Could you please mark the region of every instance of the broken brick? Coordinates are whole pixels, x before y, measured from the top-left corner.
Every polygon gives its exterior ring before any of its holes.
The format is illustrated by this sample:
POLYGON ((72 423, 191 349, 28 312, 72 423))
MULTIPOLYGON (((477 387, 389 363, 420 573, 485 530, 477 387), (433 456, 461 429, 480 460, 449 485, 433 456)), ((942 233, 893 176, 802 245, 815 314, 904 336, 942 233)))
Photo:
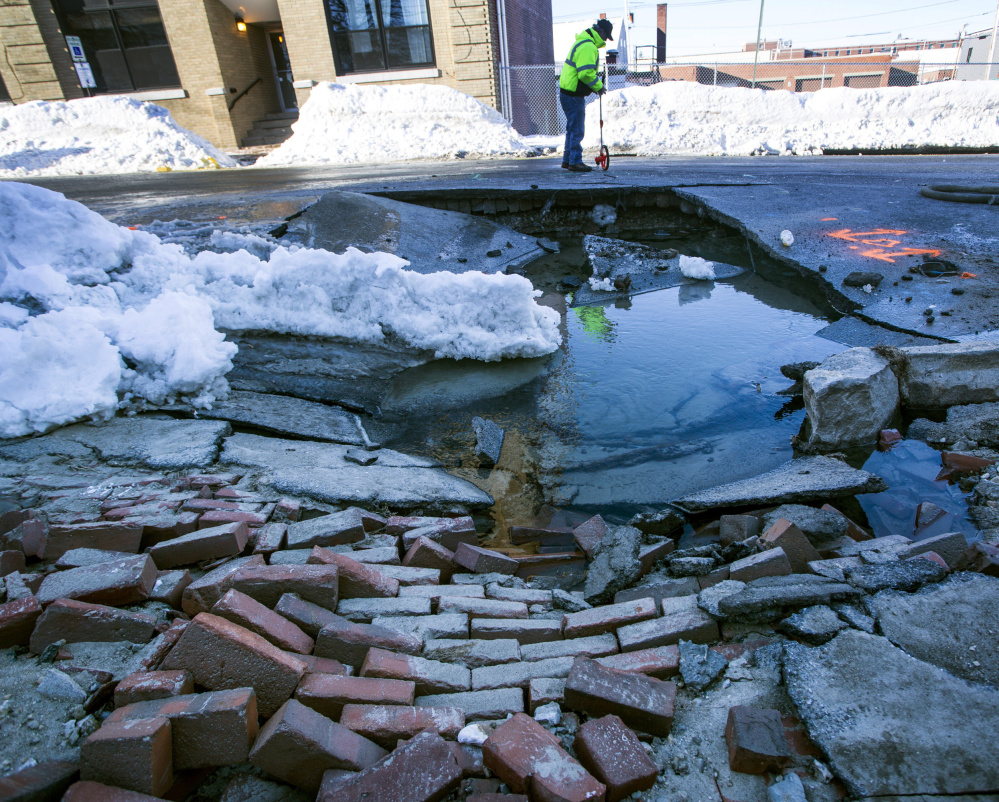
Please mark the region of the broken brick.
POLYGON ((820 555, 800 529, 790 521, 784 518, 778 518, 760 538, 761 549, 769 549, 779 547, 783 549, 794 573, 809 573, 808 563, 821 559, 820 555))
POLYGON ((641 567, 640 575, 643 576, 650 573, 654 570, 657 563, 676 549, 676 542, 667 538, 655 543, 651 543, 640 546, 639 553, 639 560, 641 567))
POLYGON ((255 599, 273 610, 283 594, 292 593, 303 599, 332 611, 336 609, 338 600, 338 567, 331 565, 271 565, 240 568, 232 578, 231 587, 255 599))
POLYGON ((557 620, 539 619, 472 619, 470 633, 472 639, 515 639, 522 645, 558 640, 563 639, 561 622, 557 620))
POLYGON ((221 618, 207 613, 200 613, 190 624, 162 663, 163 669, 186 669, 192 673, 196 683, 210 690, 218 690, 251 687, 255 690, 260 714, 265 717, 272 715, 293 693, 306 670, 306 663, 279 649, 260 636, 221 618))
POLYGON ((696 643, 709 643, 719 639, 718 623, 706 613, 698 607, 697 596, 682 596, 671 598, 664 598, 661 603, 663 616, 618 628, 617 633, 621 648, 625 652, 678 644, 681 638, 696 643))
POLYGON ((211 612, 265 638, 280 649, 302 654, 310 654, 314 646, 314 640, 289 620, 248 596, 232 588, 213 607, 211 612))
POLYGON ((206 612, 232 587, 232 583, 237 572, 243 567, 259 567, 264 565, 264 559, 260 554, 247 557, 234 559, 211 571, 193 582, 183 591, 182 600, 182 609, 188 615, 193 617, 199 613, 206 612))
POLYGON ((105 722, 102 727, 84 741, 80 750, 80 775, 82 780, 90 780, 158 797, 164 796, 173 783, 171 724, 167 718, 151 718, 131 721, 105 722))
POLYGON ((344 676, 325 674, 313 674, 304 677, 295 692, 294 698, 308 707, 333 720, 339 720, 344 704, 370 704, 412 706, 415 700, 415 683, 411 681, 344 676))
POLYGON ((267 523, 269 516, 263 512, 251 512, 236 510, 217 509, 207 511, 200 516, 198 523, 199 529, 211 528, 225 525, 242 523, 248 526, 259 527, 267 523))
POLYGON ((301 505, 296 501, 282 497, 277 503, 271 517, 272 521, 280 523, 291 523, 299 521, 301 510, 301 505))
POLYGON ((394 750, 389 760, 383 760, 351 777, 337 778, 323 785, 316 802, 359 802, 363 800, 382 800, 394 802, 436 802, 444 799, 458 787, 463 775, 462 769, 448 743, 435 733, 424 731, 394 750))
POLYGON ((193 676, 185 670, 172 670, 168 671, 140 671, 126 676, 116 687, 114 693, 114 702, 116 708, 139 702, 193 694, 194 690, 193 676))
POLYGON ((746 582, 769 576, 791 575, 792 571, 790 563, 786 554, 780 547, 775 547, 733 562, 729 565, 731 579, 746 582))
POLYGON ((606 787, 591 775, 561 747, 559 740, 529 716, 518 713, 495 729, 483 745, 484 765, 517 792, 528 794, 531 798, 553 802, 579 802, 604 800, 606 787))
POLYGON ((725 733, 728 746, 730 768, 734 771, 760 775, 768 771, 778 772, 791 762, 792 756, 786 740, 780 714, 777 710, 756 708, 748 706, 730 707, 725 733))
POLYGON ((311 793, 319 791, 325 771, 329 769, 364 770, 388 755, 386 751, 367 739, 292 699, 286 702, 263 727, 250 753, 250 761, 256 766, 276 777, 311 793))
POLYGON ((827 503, 820 508, 824 511, 836 513, 846 520, 847 524, 847 535, 855 541, 863 541, 873 539, 873 536, 864 530, 851 519, 833 506, 827 503))
POLYGON ((640 731, 665 737, 670 732, 673 722, 676 687, 673 682, 660 680, 641 674, 620 672, 607 668, 587 657, 578 657, 574 662, 565 686, 565 704, 592 717, 610 714, 617 715, 629 726, 640 731))
POLYGON ((474 618, 520 619, 525 620, 529 617, 527 605, 521 602, 505 601, 490 599, 472 598, 464 596, 442 596, 438 603, 438 611, 442 614, 465 614, 474 618))
POLYGON ((365 531, 362 510, 353 507, 346 510, 295 523, 288 524, 286 539, 286 549, 302 549, 317 546, 329 547, 354 543, 364 539, 365 531))
POLYGON ((86 642, 117 642, 148 643, 154 636, 158 619, 148 614, 124 611, 108 606, 83 602, 71 599, 59 599, 48 606, 37 622, 30 639, 29 648, 34 654, 41 654, 47 646, 61 639, 69 643, 86 642))
POLYGON ((41 604, 45 605, 63 598, 114 606, 122 606, 142 601, 150 595, 157 576, 156 566, 147 554, 128 558, 49 574, 43 581, 37 595, 41 604))
POLYGON ((8 648, 14 646, 27 646, 32 632, 38 619, 42 613, 42 606, 34 595, 0 604, 0 648, 8 648))
POLYGON ((607 802, 619 802, 639 791, 651 789, 657 781, 658 768, 648 755, 636 735, 617 716, 610 715, 597 719, 591 719, 582 725, 575 739, 574 748, 582 765, 607 787, 607 802))
POLYGON ((416 692, 420 695, 443 693, 451 693, 471 690, 471 671, 464 666, 439 662, 410 655, 403 655, 376 648, 370 648, 366 656, 360 672, 360 676, 414 681, 416 685, 416 692))
POLYGON ((336 553, 318 546, 313 548, 308 559, 308 564, 333 565, 337 566, 339 573, 340 592, 344 598, 389 598, 399 596, 399 582, 375 569, 346 555, 336 553))
POLYGON ((465 717, 462 711, 453 707, 422 707, 370 704, 348 704, 343 707, 339 721, 344 726, 387 749, 392 749, 400 739, 410 739, 424 730, 431 729, 446 739, 454 740, 465 725, 465 717))
POLYGON ((268 555, 280 550, 284 547, 287 531, 287 525, 284 523, 270 523, 260 528, 253 549, 253 554, 263 554, 268 555))
POLYGON ((149 600, 165 603, 176 609, 181 609, 184 590, 194 582, 193 577, 188 569, 164 571, 158 572, 156 580, 149 596, 149 600))
POLYGON ((73 784, 61 798, 61 802, 159 802, 158 798, 144 794, 91 781, 80 781, 73 784))
POLYGON ((258 731, 256 698, 252 689, 243 687, 236 689, 163 698, 138 702, 118 708, 108 717, 105 723, 126 725, 152 719, 167 719, 171 722, 173 765, 176 770, 205 768, 245 762, 258 731))
POLYGON ((49 526, 42 552, 39 556, 47 560, 56 560, 69 550, 79 548, 93 548, 125 552, 133 554, 139 552, 143 531, 142 526, 127 522, 123 523, 105 521, 73 524, 54 524, 49 526))
POLYGON ((150 549, 149 553, 160 571, 210 560, 241 554, 246 545, 249 533, 245 523, 232 523, 225 525, 202 528, 195 532, 157 544, 150 549))
POLYGON ((607 668, 630 673, 639 673, 659 679, 666 679, 679 674, 679 645, 668 645, 660 647, 645 649, 597 658, 596 662, 607 668))
POLYGON ((563 615, 563 633, 566 638, 573 638, 597 635, 613 631, 624 625, 658 617, 658 606, 654 599, 647 598, 633 601, 595 607, 590 609, 563 615))
POLYGON ((361 668, 370 649, 379 649, 415 655, 421 651, 424 640, 420 637, 376 625, 358 624, 338 616, 337 620, 324 625, 317 637, 314 652, 317 656, 332 658, 355 668, 361 668))
POLYGON ((512 575, 516 573, 519 567, 517 561, 496 551, 475 546, 464 543, 460 543, 455 551, 455 563, 474 573, 496 573, 512 575))
MULTIPOLYGON (((27 766, 0 778, 0 799, 16 802, 46 802, 59 799, 80 773, 77 762, 61 761, 46 761, 27 766)), ((119 802, 113 799, 107 802, 119 802)))
POLYGON ((273 609, 277 613, 293 623, 308 635, 314 639, 318 636, 320 629, 328 624, 333 624, 344 619, 336 614, 325 608, 303 600, 294 594, 287 593, 282 595, 273 609))
POLYGON ((421 536, 416 539, 403 558, 402 565, 407 567, 437 569, 441 572, 440 581, 445 584, 449 583, 456 568, 454 561, 454 553, 438 543, 428 538, 421 536))
POLYGON ((575 543, 591 560, 607 531, 606 523, 600 515, 596 515, 573 529, 575 543))

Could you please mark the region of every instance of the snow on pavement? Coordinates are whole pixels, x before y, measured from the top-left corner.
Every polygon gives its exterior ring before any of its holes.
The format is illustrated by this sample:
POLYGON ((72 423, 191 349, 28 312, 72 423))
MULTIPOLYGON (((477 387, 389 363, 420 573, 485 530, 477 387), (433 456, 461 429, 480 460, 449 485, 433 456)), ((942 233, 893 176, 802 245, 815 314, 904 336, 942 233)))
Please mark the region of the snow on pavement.
MULTIPOLYGON (((689 82, 666 82, 650 87, 636 87, 610 92, 604 98, 604 141, 611 149, 652 156, 670 154, 747 156, 760 154, 779 155, 819 154, 824 149, 847 149, 874 150, 912 146, 967 147, 991 147, 999 145, 999 82, 943 82, 908 88, 861 89, 833 88, 810 93, 713 87, 689 82)), ((599 145, 598 104, 588 105, 585 146, 594 149, 599 145)))
POLYGON ((229 232, 213 238, 212 245, 225 252, 206 250, 189 256, 180 244, 166 244, 150 233, 119 227, 56 192, 10 181, 0 184, 0 437, 14 437, 42 431, 86 417, 109 417, 119 410, 180 399, 204 407, 229 392, 225 377, 238 348, 225 340, 224 331, 260 331, 384 343, 396 341, 433 352, 437 358, 496 360, 508 357, 534 357, 553 352, 560 343, 558 312, 536 304, 537 293, 527 278, 477 272, 420 274, 405 269, 407 262, 393 255, 348 249, 344 254, 281 245, 260 237, 229 232))
POLYGON ((185 170, 237 166, 232 159, 201 137, 179 126, 164 107, 120 96, 109 95, 61 102, 38 101, 0 108, 0 178, 54 175, 74 175, 152 172, 160 169, 185 170))
POLYGON ((300 110, 300 118, 292 127, 293 137, 255 164, 262 167, 309 164, 339 164, 363 162, 384 162, 414 159, 446 159, 497 155, 525 156, 533 150, 497 111, 458 91, 442 85, 387 86, 322 83, 314 87, 308 100, 300 110))

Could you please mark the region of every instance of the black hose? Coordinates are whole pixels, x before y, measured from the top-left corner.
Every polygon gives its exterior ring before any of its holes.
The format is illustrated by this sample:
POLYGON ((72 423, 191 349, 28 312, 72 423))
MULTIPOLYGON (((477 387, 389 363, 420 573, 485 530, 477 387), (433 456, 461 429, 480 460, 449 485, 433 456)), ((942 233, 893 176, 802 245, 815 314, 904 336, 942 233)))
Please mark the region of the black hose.
POLYGON ((921 194, 928 198, 953 202, 985 204, 999 206, 999 186, 992 186, 972 187, 952 185, 935 185, 928 188, 921 188, 921 194))

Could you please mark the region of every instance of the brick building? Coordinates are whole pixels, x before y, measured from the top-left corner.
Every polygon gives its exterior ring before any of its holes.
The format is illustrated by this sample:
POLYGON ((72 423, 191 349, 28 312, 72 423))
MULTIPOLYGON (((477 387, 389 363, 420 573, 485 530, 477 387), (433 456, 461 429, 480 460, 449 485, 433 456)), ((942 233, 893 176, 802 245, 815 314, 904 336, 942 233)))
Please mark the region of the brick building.
POLYGON ((498 109, 503 101, 497 66, 551 60, 551 4, 515 0, 79 0, 0 0, 0 84, 13 102, 76 99, 91 94, 122 94, 166 106, 179 123, 225 149, 281 137, 317 82, 398 84, 411 82, 448 85, 498 109))

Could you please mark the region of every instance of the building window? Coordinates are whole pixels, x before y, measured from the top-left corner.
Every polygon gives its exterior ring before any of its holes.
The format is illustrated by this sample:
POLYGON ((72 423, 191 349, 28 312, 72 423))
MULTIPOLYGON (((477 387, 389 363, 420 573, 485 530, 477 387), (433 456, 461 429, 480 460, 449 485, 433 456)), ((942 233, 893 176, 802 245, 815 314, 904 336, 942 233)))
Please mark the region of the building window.
POLYGON ((80 38, 97 84, 96 93, 114 93, 180 87, 180 81, 157 3, 153 0, 52 0, 58 13, 63 34, 80 38))
POLYGON ((427 0, 326 0, 333 37, 338 74, 401 70, 435 65, 427 0))

